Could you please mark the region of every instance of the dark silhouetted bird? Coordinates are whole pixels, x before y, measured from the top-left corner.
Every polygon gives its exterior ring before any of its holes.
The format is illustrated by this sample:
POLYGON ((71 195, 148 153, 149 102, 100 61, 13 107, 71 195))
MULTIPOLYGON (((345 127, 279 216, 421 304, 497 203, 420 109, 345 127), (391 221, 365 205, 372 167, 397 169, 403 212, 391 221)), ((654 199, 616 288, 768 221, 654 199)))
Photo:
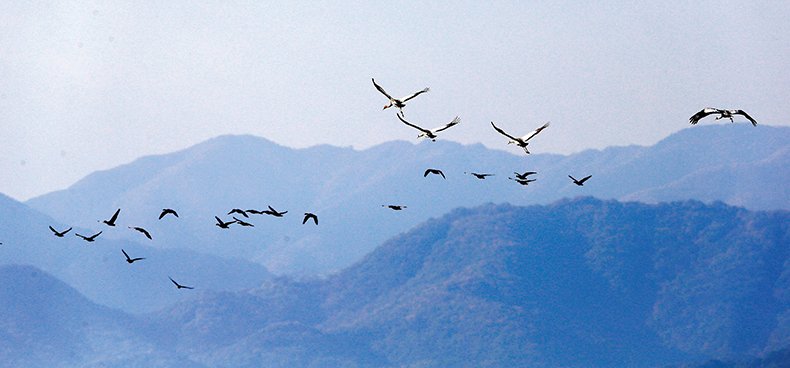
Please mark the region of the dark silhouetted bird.
POLYGON ((713 120, 717 120, 725 118, 729 118, 734 123, 733 115, 741 115, 745 117, 751 122, 753 126, 757 126, 757 122, 750 116, 742 110, 725 110, 714 108, 705 108, 695 114, 691 116, 689 120, 690 124, 694 125, 698 123, 700 119, 712 114, 718 114, 720 115, 713 120))
POLYGON ((427 169, 424 173, 424 177, 427 177, 428 173, 429 174, 441 175, 445 180, 446 178, 442 171, 437 169, 427 169))
POLYGON ((49 226, 49 229, 53 232, 55 236, 63 238, 66 233, 73 229, 71 227, 68 229, 61 232, 56 231, 53 227, 49 226))
POLYGON ((526 180, 529 175, 532 175, 538 173, 533 171, 529 171, 522 174, 515 172, 514 173, 516 177, 517 178, 521 180, 526 180))
POLYGON ((288 212, 288 211, 279 212, 274 209, 270 206, 268 206, 269 211, 263 211, 264 213, 277 217, 284 217, 282 216, 288 212))
POLYGON ((485 177, 490 176, 495 176, 495 174, 482 174, 471 172, 464 172, 464 174, 467 174, 475 176, 478 179, 485 179, 485 177))
POLYGON ((175 281, 170 277, 169 276, 170 281, 177 286, 177 289, 194 289, 194 287, 187 286, 181 285, 175 281))
POLYGON ((174 210, 167 208, 164 208, 159 216, 159 220, 161 220, 165 215, 170 214, 171 214, 178 218, 178 214, 174 210))
POLYGON ((145 258, 140 257, 136 258, 130 258, 128 254, 122 249, 122 251, 126 258, 127 263, 131 264, 136 261, 140 260, 144 260, 145 258))
POLYGON ((234 213, 238 213, 245 217, 245 218, 249 218, 249 217, 245 211, 240 209, 234 208, 236 209, 233 209, 227 214, 230 215, 234 213))
POLYGON ((224 222, 216 216, 215 217, 215 218, 217 222, 215 225, 219 227, 224 229, 228 229, 230 225, 236 222, 234 219, 234 221, 224 222))
POLYGON ((588 175, 588 176, 578 180, 569 175, 568 176, 574 181, 572 182, 578 186, 583 186, 584 182, 591 178, 592 175, 588 175))
POLYGON ((311 213, 304 213, 304 218, 302 224, 304 224, 310 219, 312 219, 315 223, 315 225, 318 225, 318 218, 315 214, 311 213))
POLYGON ((247 213, 260 215, 264 213, 264 212, 257 210, 253 209, 250 209, 246 210, 247 213))
POLYGON ((382 207, 384 207, 389 208, 394 210, 399 211, 403 209, 407 208, 407 206, 399 205, 382 205, 382 207))
POLYGON ((436 133, 437 133, 455 125, 456 125, 460 122, 460 118, 457 117, 449 123, 440 127, 435 128, 430 130, 422 128, 416 125, 410 123, 405 120, 401 114, 396 114, 399 119, 405 124, 423 132, 418 135, 418 138, 425 137, 430 139, 435 142, 436 138, 436 133))
POLYGON ((372 77, 372 81, 377 90, 386 96, 390 101, 389 105, 385 105, 383 109, 386 109, 394 106, 398 108, 400 113, 402 114, 402 109, 405 105, 405 102, 417 96, 422 93, 430 91, 428 87, 420 91, 410 95, 401 99, 395 99, 388 94, 382 87, 377 84, 372 77))
POLYGON ((91 236, 86 236, 78 234, 75 233, 75 235, 89 242, 93 242, 102 232, 101 231, 91 236))
POLYGON ((115 226, 115 221, 116 221, 120 211, 120 209, 118 209, 111 218, 110 220, 105 220, 99 221, 106 224, 109 226, 115 226))
POLYGON ((140 232, 146 236, 147 238, 152 239, 152 238, 148 231, 140 227, 129 227, 127 228, 135 230, 139 232, 140 232))
POLYGON ((528 141, 532 138, 550 125, 550 122, 548 122, 539 128, 535 130, 520 138, 512 136, 508 134, 498 127, 492 122, 490 123, 496 131, 505 136, 511 139, 508 143, 508 145, 512 143, 524 149, 527 154, 531 153, 527 150, 528 141))
POLYGON ((233 218, 235 221, 237 223, 242 226, 249 227, 254 227, 254 225, 250 223, 243 221, 239 219, 234 216, 233 218))
POLYGON ((521 179, 508 177, 508 179, 513 180, 522 185, 527 185, 531 182, 533 182, 537 180, 535 179, 521 179))

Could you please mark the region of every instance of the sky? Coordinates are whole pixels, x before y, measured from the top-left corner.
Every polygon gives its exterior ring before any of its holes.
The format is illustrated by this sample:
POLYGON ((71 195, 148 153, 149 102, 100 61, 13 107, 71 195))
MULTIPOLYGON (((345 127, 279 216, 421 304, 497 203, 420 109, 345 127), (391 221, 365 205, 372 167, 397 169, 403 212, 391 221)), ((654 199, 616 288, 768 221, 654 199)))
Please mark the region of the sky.
MULTIPOLYGON (((519 137, 550 121, 552 125, 531 141, 530 152, 567 154, 611 146, 652 145, 671 134, 690 127, 687 119, 705 106, 745 110, 762 125, 790 126, 784 112, 790 111, 790 1, 621 1, 528 2, 524 1, 385 2, 344 0, 297 3, 286 1, 14 1, 0 1, 0 192, 21 201, 69 186, 94 171, 109 169, 143 156, 175 152, 222 134, 252 134, 295 149, 322 144, 363 149, 395 139, 418 143, 417 131, 399 122, 393 109, 381 110, 388 100, 373 87, 371 77, 397 99, 430 86, 430 91, 408 102, 404 110, 407 121, 430 129, 460 117, 462 123, 439 134, 443 139, 524 154, 491 128, 490 122, 519 137)), ((709 118, 700 124, 724 124, 709 118)))

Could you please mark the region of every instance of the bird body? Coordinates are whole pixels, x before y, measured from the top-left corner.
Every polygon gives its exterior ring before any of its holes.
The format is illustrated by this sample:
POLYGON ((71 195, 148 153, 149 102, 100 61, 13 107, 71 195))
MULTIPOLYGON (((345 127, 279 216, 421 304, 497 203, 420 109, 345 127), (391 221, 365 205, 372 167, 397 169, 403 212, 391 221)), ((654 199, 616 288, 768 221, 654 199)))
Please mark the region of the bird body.
POLYGON ((714 114, 718 114, 720 115, 713 120, 728 118, 734 123, 733 115, 741 115, 747 118, 751 122, 753 126, 757 126, 757 122, 750 116, 742 110, 725 110, 714 108, 705 108, 691 116, 689 120, 690 124, 695 125, 699 122, 699 120, 709 115, 714 114))
POLYGON ((445 180, 446 178, 442 171, 437 169, 427 169, 424 173, 424 177, 427 177, 428 173, 429 174, 441 175, 445 180))
POLYGON ((49 229, 53 232, 55 236, 63 238, 66 233, 73 229, 71 227, 68 229, 61 232, 56 231, 53 227, 49 226, 49 229))
POLYGON ((399 211, 403 209, 407 208, 407 206, 399 205, 382 205, 382 207, 386 207, 394 210, 399 211))
POLYGON ((429 87, 401 99, 395 99, 385 91, 382 87, 377 84, 372 77, 372 82, 379 92, 380 92, 388 98, 390 102, 387 106, 386 104, 383 109, 386 109, 394 106, 398 108, 400 113, 402 114, 402 109, 405 105, 405 102, 413 98, 422 93, 429 91, 429 87))
POLYGON ((537 174, 537 172, 533 171, 529 171, 522 174, 515 172, 514 173, 516 177, 517 178, 521 180, 526 180, 529 175, 537 174))
POLYGON ((128 254, 122 248, 122 251, 126 258, 127 263, 131 264, 136 261, 140 260, 144 260, 145 258, 140 257, 136 258, 130 258, 128 254))
POLYGON ((110 220, 99 221, 106 224, 109 226, 113 226, 114 227, 120 211, 120 209, 118 209, 111 218, 110 220))
POLYGON ((436 138, 436 133, 437 133, 455 125, 457 125, 460 121, 460 117, 455 117, 451 122, 440 127, 428 130, 415 125, 408 122, 403 118, 402 114, 396 114, 399 119, 405 124, 423 132, 418 135, 418 138, 425 137, 430 139, 435 142, 436 138))
POLYGON ((521 179, 508 177, 508 179, 513 180, 522 185, 527 185, 531 182, 533 182, 537 180, 535 179, 521 179))
POLYGON ((310 219, 312 219, 314 221, 315 225, 318 225, 318 216, 312 213, 304 213, 304 218, 302 223, 303 225, 310 219))
POLYGON ((148 239, 152 239, 152 238, 148 231, 147 232, 144 228, 138 227, 129 227, 127 228, 135 230, 139 232, 140 232, 145 235, 148 239))
POLYGON ((501 129, 496 126, 492 121, 491 124, 496 131, 505 136, 511 139, 507 144, 515 144, 520 147, 524 149, 525 153, 530 154, 527 148, 528 141, 532 138, 550 125, 550 122, 548 122, 539 128, 533 131, 522 137, 515 137, 508 134, 501 129))
POLYGON ((75 235, 89 242, 92 242, 103 232, 101 231, 91 236, 86 236, 78 234, 75 233, 75 235))
POLYGON ((178 218, 178 214, 173 210, 168 208, 164 208, 166 209, 163 209, 159 217, 159 220, 161 220, 165 215, 170 214, 174 215, 177 219, 178 218))
POLYGON ((478 179, 484 179, 488 176, 495 176, 495 174, 482 174, 471 172, 464 172, 464 174, 467 174, 475 176, 478 179))
POLYGON ((578 180, 569 175, 568 176, 574 181, 572 182, 578 186, 583 186, 584 182, 591 178, 592 175, 588 175, 588 176, 578 180))

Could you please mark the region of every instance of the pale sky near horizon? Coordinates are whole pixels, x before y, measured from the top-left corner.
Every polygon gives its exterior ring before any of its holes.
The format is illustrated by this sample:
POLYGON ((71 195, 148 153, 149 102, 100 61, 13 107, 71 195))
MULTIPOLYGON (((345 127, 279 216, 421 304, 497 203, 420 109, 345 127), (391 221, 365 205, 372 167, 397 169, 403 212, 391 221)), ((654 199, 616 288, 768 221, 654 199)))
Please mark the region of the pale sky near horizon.
MULTIPOLYGON (((174 152, 223 134, 254 134, 295 149, 322 144, 364 149, 393 139, 417 143, 417 131, 399 122, 393 109, 381 111, 387 100, 372 86, 371 77, 397 98, 430 86, 431 91, 410 101, 404 109, 407 120, 430 129, 460 116, 462 123, 439 134, 439 138, 467 144, 482 143, 488 147, 523 155, 490 127, 490 122, 519 137, 549 121, 553 123, 529 145, 533 153, 570 153, 613 146, 650 145, 689 126, 687 118, 705 106, 747 110, 761 125, 790 126, 784 112, 790 111, 790 1, 632 1, 628 2, 586 1, 551 2, 499 1, 412 2, 328 1, 299 4, 281 1, 44 1, 16 2, 0 0, 0 191, 20 201, 66 187, 94 171, 109 169, 142 156, 174 152)), ((700 124, 718 124, 710 118, 700 124)))

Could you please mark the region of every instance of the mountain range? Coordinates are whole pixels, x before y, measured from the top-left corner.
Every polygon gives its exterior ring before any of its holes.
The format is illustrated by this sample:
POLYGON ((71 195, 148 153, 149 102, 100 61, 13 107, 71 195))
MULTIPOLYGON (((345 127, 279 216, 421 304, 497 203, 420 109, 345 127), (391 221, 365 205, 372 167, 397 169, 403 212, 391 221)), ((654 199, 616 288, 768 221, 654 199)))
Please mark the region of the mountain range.
POLYGON ((115 231, 102 235, 109 239, 133 240, 161 249, 183 249, 261 264, 274 274, 327 275, 351 264, 389 238, 428 219, 442 215, 458 207, 472 207, 487 203, 510 203, 516 205, 547 204, 562 198, 587 195, 599 198, 652 203, 690 199, 722 202, 752 210, 790 209, 787 168, 790 164, 790 128, 743 124, 699 125, 675 133, 651 147, 632 146, 583 151, 572 155, 541 154, 537 145, 528 156, 516 147, 508 151, 488 149, 479 144, 470 146, 444 141, 413 143, 395 141, 360 151, 324 145, 294 150, 254 136, 222 136, 172 154, 145 157, 112 169, 91 174, 68 188, 28 200, 25 204, 50 216, 64 226, 80 227, 95 232, 105 228, 97 220, 107 219, 120 207, 119 225, 144 227, 154 235, 150 242, 133 231, 115 231), (281 219, 258 214, 244 219, 255 226, 224 229, 214 226, 216 216, 226 221, 233 219, 228 213, 233 208, 263 210, 269 206, 288 213, 281 219), (508 179, 514 172, 537 171, 536 181, 524 187, 508 179), (318 214, 320 225, 301 224, 305 211, 318 214), (156 219, 165 207, 178 210, 180 218, 156 219), (568 176, 593 176, 582 188, 573 184, 568 176), (427 168, 441 169, 447 178, 423 174, 427 168), (464 172, 495 173, 482 181, 464 172), (396 212, 381 206, 391 204, 408 206, 396 212))

